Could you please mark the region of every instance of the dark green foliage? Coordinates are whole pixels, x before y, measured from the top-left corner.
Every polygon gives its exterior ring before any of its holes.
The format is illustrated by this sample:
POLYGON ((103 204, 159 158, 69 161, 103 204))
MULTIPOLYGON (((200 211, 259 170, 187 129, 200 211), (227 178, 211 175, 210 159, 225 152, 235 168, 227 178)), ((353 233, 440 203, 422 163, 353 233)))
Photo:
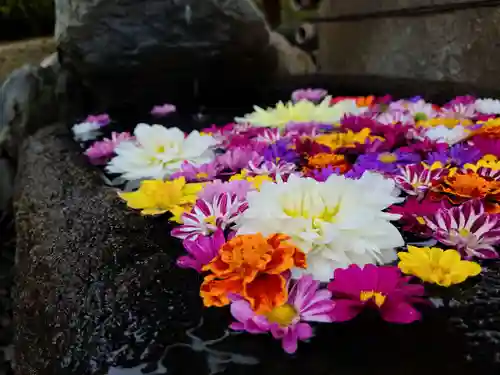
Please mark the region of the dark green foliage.
POLYGON ((52 33, 54 23, 54 0, 0 0, 0 40, 18 39, 43 35, 52 33))

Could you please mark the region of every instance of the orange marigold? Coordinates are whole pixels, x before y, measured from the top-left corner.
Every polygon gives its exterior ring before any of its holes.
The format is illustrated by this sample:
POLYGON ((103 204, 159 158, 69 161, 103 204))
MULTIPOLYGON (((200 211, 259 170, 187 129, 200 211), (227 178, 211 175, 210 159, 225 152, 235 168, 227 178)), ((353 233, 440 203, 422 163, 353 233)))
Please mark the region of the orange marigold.
POLYGON ((347 172, 350 168, 350 164, 346 161, 343 155, 339 155, 331 153, 319 153, 309 157, 307 162, 307 166, 306 170, 309 169, 320 169, 325 168, 330 166, 335 168, 339 168, 340 172, 343 173, 347 172))
MULTIPOLYGON (((482 123, 484 124, 482 126, 471 133, 471 136, 480 136, 485 138, 496 139, 500 139, 500 123, 499 119, 491 119, 482 123)), ((482 122, 478 122, 479 125, 482 122)))
POLYGON ((282 234, 275 234, 265 237, 260 233, 255 234, 239 235, 228 241, 222 246, 217 257, 202 269, 209 272, 203 280, 200 293, 205 306, 224 306, 230 303, 229 294, 238 294, 250 303, 254 311, 259 314, 270 312, 276 307, 286 302, 288 297, 285 278, 282 274, 294 267, 306 268, 305 254, 296 247, 288 242, 289 237, 282 234))
POLYGON ((500 197, 500 182, 494 180, 477 174, 471 171, 465 171, 467 172, 458 173, 444 177, 437 185, 433 187, 433 192, 435 196, 445 196, 452 204, 459 204, 471 199, 487 199, 497 201, 500 197))

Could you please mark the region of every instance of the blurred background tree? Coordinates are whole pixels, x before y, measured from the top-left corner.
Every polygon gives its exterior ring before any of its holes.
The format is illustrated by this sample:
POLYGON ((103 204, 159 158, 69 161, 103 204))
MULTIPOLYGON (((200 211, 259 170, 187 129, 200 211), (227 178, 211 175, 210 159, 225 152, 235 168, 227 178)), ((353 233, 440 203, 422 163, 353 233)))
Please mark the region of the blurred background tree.
POLYGON ((54 13, 54 0, 0 0, 0 40, 12 40, 52 34, 55 20, 54 13))

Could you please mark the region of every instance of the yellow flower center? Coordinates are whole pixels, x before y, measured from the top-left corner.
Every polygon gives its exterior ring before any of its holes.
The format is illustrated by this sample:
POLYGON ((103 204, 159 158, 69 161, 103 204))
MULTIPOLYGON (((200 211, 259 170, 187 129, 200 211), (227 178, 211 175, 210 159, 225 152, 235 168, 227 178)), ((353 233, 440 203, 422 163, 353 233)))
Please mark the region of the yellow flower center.
POLYGON ((164 153, 166 149, 164 145, 161 145, 157 147, 156 150, 157 153, 164 153))
POLYGON ((200 172, 196 174, 196 178, 199 179, 204 179, 208 178, 208 174, 203 172, 200 172))
POLYGON ((268 320, 273 323, 276 323, 283 327, 289 326, 296 317, 297 317, 298 313, 292 305, 288 304, 284 304, 275 308, 270 312, 265 315, 268 320))
POLYGON ((381 307, 384 303, 386 299, 386 296, 378 292, 372 291, 361 291, 360 294, 360 299, 363 303, 369 300, 373 300, 378 307, 381 307))
POLYGON ((423 225, 427 224, 426 223, 423 217, 421 216, 416 216, 416 220, 417 220, 419 224, 423 225))
POLYGON ((216 217, 214 216, 208 216, 210 217, 206 217, 204 220, 205 223, 211 225, 216 225, 216 217))
POLYGON ((467 237, 470 233, 470 231, 466 230, 468 229, 463 228, 458 231, 459 235, 463 237, 467 237))
POLYGON ((379 156, 378 160, 384 163, 392 163, 396 161, 397 161, 397 156, 393 153, 383 153, 380 155, 379 156))

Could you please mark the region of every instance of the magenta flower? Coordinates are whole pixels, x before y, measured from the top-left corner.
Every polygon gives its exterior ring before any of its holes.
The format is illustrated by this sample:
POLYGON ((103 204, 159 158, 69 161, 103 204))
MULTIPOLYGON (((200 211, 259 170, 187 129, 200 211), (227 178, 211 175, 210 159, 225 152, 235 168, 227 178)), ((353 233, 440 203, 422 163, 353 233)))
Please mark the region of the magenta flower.
POLYGON ((366 307, 378 309, 383 319, 388 322, 404 324, 411 323, 421 318, 421 314, 411 305, 415 303, 423 302, 424 287, 422 285, 412 284, 408 282, 410 278, 402 276, 398 267, 390 266, 377 266, 369 264, 361 268, 353 263, 348 268, 335 270, 334 279, 328 284, 328 288, 332 293, 335 306, 331 314, 333 321, 341 322, 350 320, 357 316, 366 307))
POLYGON ((215 179, 220 170, 219 166, 214 162, 203 164, 198 166, 192 164, 187 161, 184 161, 179 172, 174 173, 171 177, 171 179, 175 179, 180 177, 184 177, 188 182, 195 182, 210 181, 215 179))
POLYGON ((400 174, 393 177, 394 180, 399 187, 408 194, 415 196, 420 200, 432 186, 434 182, 440 179, 447 172, 443 169, 430 169, 421 163, 400 167, 400 174))
POLYGON ((85 152, 85 154, 89 159, 92 164, 97 165, 101 165, 106 164, 109 159, 114 155, 114 150, 121 142, 133 140, 134 138, 130 133, 126 132, 118 133, 112 131, 111 138, 104 138, 103 140, 94 142, 85 152))
POLYGON ((183 224, 172 229, 171 234, 173 237, 190 240, 195 240, 200 236, 206 236, 211 234, 220 229, 225 229, 235 221, 241 213, 245 211, 248 207, 248 202, 239 200, 236 194, 224 193, 216 196, 210 201, 202 199, 198 199, 191 211, 182 214, 181 219, 183 224))
POLYGON ((111 121, 111 120, 108 114, 101 114, 97 115, 89 115, 84 121, 84 122, 89 123, 95 123, 99 125, 101 127, 108 125, 111 121))
POLYGON ((171 113, 174 113, 176 110, 176 106, 171 104, 164 104, 162 105, 154 106, 151 111, 151 115, 158 117, 162 117, 166 116, 171 113))
POLYGON ((282 341, 282 346, 285 352, 292 354, 297 350, 298 342, 306 340, 313 336, 312 328, 308 322, 319 322, 328 323, 332 322, 331 314, 334 308, 334 304, 331 299, 331 293, 325 289, 320 289, 320 283, 312 279, 311 275, 305 275, 295 282, 289 281, 289 294, 287 303, 264 315, 255 315, 247 301, 239 299, 231 303, 231 312, 236 321, 229 326, 234 330, 245 331, 255 334, 271 332, 273 337, 282 341))
POLYGON ((245 180, 237 180, 226 182, 219 180, 214 180, 214 181, 205 185, 202 191, 198 194, 198 198, 201 199, 211 201, 216 196, 225 193, 233 194, 237 196, 239 200, 245 200, 247 195, 250 190, 253 190, 252 184, 245 180))
POLYGON ((372 153, 361 155, 356 162, 356 165, 365 169, 366 170, 373 170, 385 173, 394 173, 398 171, 400 165, 411 164, 416 163, 420 161, 420 156, 417 154, 406 152, 397 151, 393 152, 372 153))
POLYGON ((483 155, 491 154, 497 156, 495 157, 500 157, 500 139, 488 138, 477 136, 472 138, 472 142, 475 148, 483 155))
POLYGON ((297 170, 296 164, 288 162, 282 160, 278 162, 266 161, 259 163, 255 164, 252 162, 250 162, 246 170, 250 176, 262 175, 266 175, 274 178, 278 175, 282 177, 288 176, 297 170))
POLYGON ((216 159, 217 163, 221 166, 222 169, 226 169, 235 172, 247 167, 249 162, 251 161, 255 163, 260 160, 260 156, 258 152, 249 147, 242 147, 228 150, 225 154, 219 155, 216 159))
POLYGON ((211 236, 200 236, 195 240, 184 240, 183 245, 188 254, 189 255, 182 256, 177 259, 177 265, 182 268, 191 268, 200 273, 203 266, 211 262, 218 254, 219 250, 226 241, 224 233, 221 229, 217 229, 211 236))
POLYGON ((426 224, 433 233, 434 238, 443 244, 448 246, 452 246, 462 253, 468 259, 474 257, 485 259, 499 258, 494 246, 500 243, 500 215, 492 215, 485 212, 484 204, 479 200, 470 200, 459 206, 448 209, 442 209, 435 213, 432 217, 424 218, 426 224))
POLYGON ((296 90, 292 93, 291 99, 292 97, 292 101, 297 102, 301 100, 303 100, 317 102, 321 100, 327 95, 327 91, 323 89, 317 89, 308 88, 304 89, 300 89, 296 90))

